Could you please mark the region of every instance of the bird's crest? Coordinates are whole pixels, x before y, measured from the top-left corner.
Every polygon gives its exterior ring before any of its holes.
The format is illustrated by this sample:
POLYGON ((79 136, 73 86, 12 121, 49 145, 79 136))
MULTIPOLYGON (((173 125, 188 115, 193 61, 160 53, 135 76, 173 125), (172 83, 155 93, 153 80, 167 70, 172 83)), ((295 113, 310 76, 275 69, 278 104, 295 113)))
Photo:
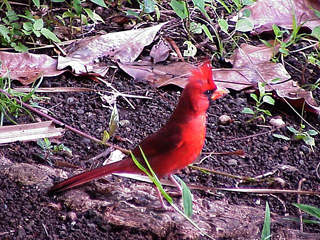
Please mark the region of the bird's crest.
POLYGON ((206 62, 198 68, 196 69, 191 70, 191 76, 189 79, 190 82, 199 82, 199 79, 205 87, 209 89, 215 89, 217 88, 216 85, 213 80, 212 75, 212 67, 210 63, 211 62, 206 62))

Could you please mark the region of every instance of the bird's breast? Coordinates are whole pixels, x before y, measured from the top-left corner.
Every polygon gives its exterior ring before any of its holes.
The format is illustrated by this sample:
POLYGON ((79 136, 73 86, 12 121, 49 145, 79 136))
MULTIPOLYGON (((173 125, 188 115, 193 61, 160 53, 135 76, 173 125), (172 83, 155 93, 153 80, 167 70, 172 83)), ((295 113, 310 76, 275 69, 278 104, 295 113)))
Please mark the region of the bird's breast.
POLYGON ((156 156, 155 162, 160 163, 162 164, 156 164, 155 169, 154 169, 158 176, 162 177, 162 176, 170 174, 182 169, 194 162, 201 152, 204 144, 206 129, 206 116, 205 114, 195 118, 188 122, 183 123, 183 125, 179 126, 181 129, 181 144, 176 148, 160 156, 156 156))

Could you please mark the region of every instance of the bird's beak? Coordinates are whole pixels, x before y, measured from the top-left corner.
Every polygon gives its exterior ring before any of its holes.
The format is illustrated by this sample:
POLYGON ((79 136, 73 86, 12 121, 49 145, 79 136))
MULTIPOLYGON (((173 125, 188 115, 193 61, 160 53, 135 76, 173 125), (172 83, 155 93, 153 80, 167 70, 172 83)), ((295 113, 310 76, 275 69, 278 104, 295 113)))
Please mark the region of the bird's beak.
POLYGON ((224 96, 230 92, 225 88, 221 87, 217 87, 217 89, 216 89, 211 97, 211 100, 215 100, 219 98, 224 96))

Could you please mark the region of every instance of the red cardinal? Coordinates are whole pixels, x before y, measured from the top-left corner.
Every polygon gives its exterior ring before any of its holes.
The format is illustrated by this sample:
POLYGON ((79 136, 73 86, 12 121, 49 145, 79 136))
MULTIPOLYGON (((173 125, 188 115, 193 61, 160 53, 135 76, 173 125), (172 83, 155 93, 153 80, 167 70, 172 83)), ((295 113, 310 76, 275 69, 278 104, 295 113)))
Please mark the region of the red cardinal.
MULTIPOLYGON (((228 92, 224 89, 221 89, 217 87, 212 78, 212 69, 210 63, 206 63, 197 69, 193 70, 189 82, 183 91, 178 104, 175 110, 168 121, 165 126, 141 142, 140 145, 149 163, 159 179, 168 176, 177 184, 172 175, 174 173, 184 168, 195 161, 201 152, 204 144, 206 129, 206 110, 208 109, 210 101, 220 98, 228 92)), ((88 171, 72 177, 53 186, 49 192, 59 192, 77 186, 113 173, 142 173, 129 156, 121 161, 113 163, 88 171)), ((138 147, 132 151, 133 154, 142 165, 146 166, 145 162, 138 147)), ((160 195, 161 205, 165 208, 164 203, 160 195)))

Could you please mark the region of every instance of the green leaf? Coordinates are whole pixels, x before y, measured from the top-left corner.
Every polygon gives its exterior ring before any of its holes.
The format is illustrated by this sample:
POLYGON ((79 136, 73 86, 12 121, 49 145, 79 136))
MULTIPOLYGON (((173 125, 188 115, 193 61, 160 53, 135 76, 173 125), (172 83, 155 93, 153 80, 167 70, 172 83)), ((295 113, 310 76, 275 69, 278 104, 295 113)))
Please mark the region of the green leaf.
POLYGON ((314 130, 308 130, 307 132, 309 135, 314 136, 318 134, 318 132, 314 130))
POLYGON ((192 0, 192 1, 194 5, 195 6, 209 19, 210 19, 209 15, 208 15, 206 10, 205 9, 205 0, 192 0))
POLYGON ((203 30, 202 28, 202 24, 194 22, 191 22, 190 25, 190 31, 195 34, 201 34, 203 30))
POLYGON ((274 133, 273 135, 274 137, 288 141, 292 139, 288 137, 280 134, 276 134, 274 133))
POLYGON ((242 12, 243 16, 247 18, 249 18, 251 15, 251 11, 248 9, 244 9, 242 12))
POLYGON ((182 196, 184 212, 186 215, 186 216, 190 217, 192 216, 193 208, 192 195, 190 190, 186 184, 185 185, 184 181, 177 176, 173 176, 180 182, 182 189, 182 196))
POLYGON ((37 8, 40 8, 40 0, 32 0, 34 4, 37 8))
POLYGON ((250 96, 252 98, 257 102, 259 102, 258 99, 257 95, 253 93, 251 93, 250 96))
POLYGON ((81 15, 82 8, 81 4, 81 0, 73 0, 73 6, 75 11, 78 17, 79 16, 81 15))
POLYGON ((119 119, 119 115, 116 105, 116 103, 115 103, 113 108, 109 124, 109 133, 111 137, 114 134, 118 127, 119 119))
POLYGON ((319 219, 320 219, 320 208, 315 207, 310 205, 301 204, 293 203, 294 206, 311 215, 319 219))
POLYGON ((103 19, 98 14, 94 12, 91 11, 93 10, 86 8, 84 8, 85 13, 86 12, 90 19, 96 23, 97 21, 101 21, 101 22, 105 23, 103 19))
POLYGON ((110 139, 110 137, 109 133, 105 130, 103 134, 102 141, 103 145, 104 144, 110 139))
POLYGON ((271 80, 271 83, 276 83, 280 81, 282 79, 278 78, 275 78, 271 80))
POLYGON ((62 14, 63 19, 64 18, 68 18, 67 17, 71 18, 75 17, 75 14, 73 13, 69 10, 65 12, 62 14))
MULTIPOLYGON (((271 112, 268 110, 263 110, 264 113, 269 116, 272 116, 271 112)), ((260 110, 262 110, 261 108, 260 110)))
POLYGON ((270 220, 270 210, 268 202, 266 202, 266 207, 265 214, 264 223, 261 236, 261 240, 266 240, 271 238, 271 234, 270 225, 271 227, 270 220))
POLYGON ((264 95, 265 93, 265 87, 266 83, 264 83, 258 82, 258 88, 260 95, 264 95))
POLYGON ((252 21, 246 18, 241 18, 241 20, 240 18, 236 24, 236 28, 234 28, 238 31, 242 32, 246 32, 251 31, 254 27, 254 25, 252 21))
POLYGON ((295 134, 299 132, 298 131, 292 127, 291 126, 287 126, 287 129, 291 132, 295 134))
POLYGON ((92 2, 102 7, 107 8, 108 8, 104 1, 105 0, 89 0, 92 2))
POLYGON ((9 29, 5 26, 4 25, 0 25, 0 35, 3 36, 3 37, 8 44, 10 41, 11 41, 9 36, 8 34, 10 33, 9 29))
POLYGON ((61 42, 53 32, 46 28, 42 28, 40 32, 42 32, 40 33, 46 37, 46 38, 55 42, 61 42))
POLYGON ((6 15, 9 21, 11 22, 19 20, 19 18, 15 12, 11 10, 11 11, 6 12, 6 15))
POLYGON ((23 29, 29 32, 30 31, 32 30, 33 26, 31 22, 24 22, 23 25, 23 29))
POLYGON ((255 1, 251 0, 242 0, 242 4, 245 6, 251 5, 255 3, 255 1))
POLYGON ((211 32, 209 30, 206 25, 202 24, 204 25, 201 26, 205 34, 210 40, 212 42, 214 42, 211 32))
POLYGON ((19 42, 18 44, 14 46, 14 49, 19 52, 28 52, 28 48, 26 46, 19 42))
POLYGON ((316 38, 320 41, 320 26, 317 26, 313 28, 312 31, 311 35, 316 38))
POLYGON ((249 108, 244 108, 242 111, 242 113, 254 115, 255 114, 253 110, 249 108))
POLYGON ((33 31, 32 31, 36 36, 37 37, 39 38, 41 36, 41 32, 37 30, 33 29, 33 31))
POLYGON ((51 0, 51 2, 54 2, 58 3, 65 2, 65 0, 51 0))
POLYGON ((267 103, 271 105, 274 105, 275 104, 275 100, 270 96, 264 96, 262 101, 265 103, 267 103))
POLYGON ((276 24, 273 24, 272 27, 274 33, 277 38, 278 36, 278 38, 282 36, 283 34, 283 33, 280 29, 276 24))
POLYGON ((266 46, 270 48, 273 47, 272 44, 271 45, 268 41, 261 39, 260 39, 266 46))
POLYGON ((129 10, 125 11, 126 15, 133 16, 137 17, 139 20, 142 20, 139 14, 136 12, 132 10, 129 10))
POLYGON ((172 0, 170 4, 170 5, 175 12, 182 20, 188 17, 189 15, 189 11, 186 5, 186 3, 187 2, 183 1, 172 0))
POLYGON ((224 19, 220 19, 219 18, 218 23, 220 27, 223 32, 228 33, 228 29, 229 27, 228 22, 224 19))
POLYGON ((312 147, 315 146, 315 139, 314 138, 310 136, 305 136, 307 137, 303 138, 303 141, 308 145, 312 147))
POLYGON ((145 4, 141 4, 140 7, 144 12, 148 14, 148 13, 152 13, 156 10, 155 9, 156 4, 154 0, 143 0, 143 3, 145 4))
POLYGON ((44 23, 42 19, 38 19, 34 22, 33 27, 33 29, 38 30, 38 31, 42 29, 44 25, 44 23))

